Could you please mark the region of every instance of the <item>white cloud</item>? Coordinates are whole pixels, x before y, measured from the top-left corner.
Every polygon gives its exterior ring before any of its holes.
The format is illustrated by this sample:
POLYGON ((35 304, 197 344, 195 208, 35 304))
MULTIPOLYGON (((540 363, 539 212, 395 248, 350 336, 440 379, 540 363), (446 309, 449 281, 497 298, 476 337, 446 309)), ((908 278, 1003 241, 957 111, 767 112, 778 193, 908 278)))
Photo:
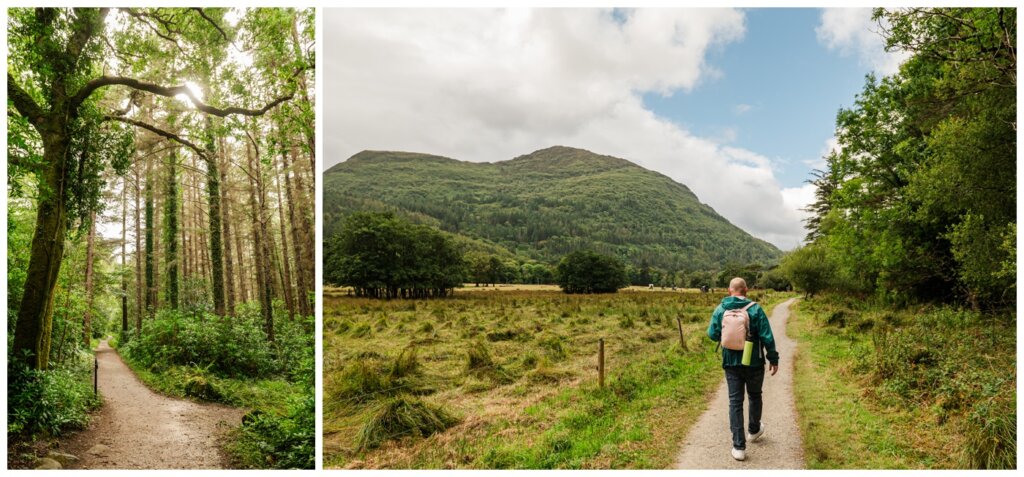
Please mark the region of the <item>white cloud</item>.
POLYGON ((880 28, 877 22, 872 19, 872 8, 825 8, 822 12, 820 25, 815 29, 819 43, 831 50, 837 50, 843 55, 856 55, 860 63, 881 75, 890 75, 896 73, 901 63, 910 56, 908 52, 898 51, 886 52, 884 41, 880 33, 880 28))
POLYGON ((753 107, 751 105, 742 103, 736 105, 733 110, 736 115, 742 115, 750 111, 753 107))
POLYGON ((824 170, 827 165, 826 157, 834 151, 839 152, 842 150, 842 145, 840 144, 835 136, 830 136, 825 142, 817 158, 801 161, 806 165, 814 169, 824 170))
POLYGON ((705 202, 740 227, 785 249, 794 247, 804 235, 800 217, 773 174, 771 161, 755 152, 724 145, 720 139, 700 137, 644 108, 641 93, 652 92, 666 95, 694 89, 712 73, 704 60, 709 47, 742 39, 745 19, 740 11, 725 9, 666 10, 637 10, 615 15, 609 10, 475 10, 328 9, 325 18, 325 160, 327 167, 365 149, 417 151, 472 161, 500 161, 554 145, 578 147, 627 159, 686 184, 705 202))

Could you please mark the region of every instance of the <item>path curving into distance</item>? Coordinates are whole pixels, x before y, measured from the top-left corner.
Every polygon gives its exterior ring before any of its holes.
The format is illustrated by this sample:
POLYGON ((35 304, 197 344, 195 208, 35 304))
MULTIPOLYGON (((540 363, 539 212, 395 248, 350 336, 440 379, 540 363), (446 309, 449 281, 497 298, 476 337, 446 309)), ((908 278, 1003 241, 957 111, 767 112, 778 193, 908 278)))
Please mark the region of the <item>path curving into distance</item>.
MULTIPOLYGON (((772 376, 766 371, 763 387, 763 406, 762 421, 766 427, 766 433, 756 442, 747 442, 745 461, 735 461, 730 454, 732 444, 728 413, 728 393, 724 375, 720 385, 709 403, 709 407, 701 416, 686 438, 678 456, 676 467, 686 469, 805 469, 803 449, 793 394, 793 361, 797 344, 786 335, 786 327, 790 307, 797 299, 793 298, 775 307, 769 319, 780 356, 780 366, 776 375, 772 376)), ((748 403, 745 396, 744 405, 744 421, 747 417, 746 407, 748 403)))
POLYGON ((227 431, 239 425, 245 410, 217 404, 198 403, 164 396, 153 392, 140 381, 121 359, 119 355, 103 340, 96 349, 99 366, 99 390, 104 402, 102 408, 92 416, 88 429, 74 435, 63 443, 60 450, 77 456, 79 460, 70 467, 79 469, 179 469, 224 468, 230 463, 220 450, 219 441, 227 431))

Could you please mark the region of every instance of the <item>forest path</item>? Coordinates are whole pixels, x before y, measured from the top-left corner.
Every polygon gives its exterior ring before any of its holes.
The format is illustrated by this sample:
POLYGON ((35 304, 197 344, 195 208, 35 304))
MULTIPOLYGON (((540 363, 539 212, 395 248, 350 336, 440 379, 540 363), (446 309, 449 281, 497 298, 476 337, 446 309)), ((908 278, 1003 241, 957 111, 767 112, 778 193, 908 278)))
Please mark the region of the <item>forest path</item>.
POLYGON ((72 467, 82 469, 172 469, 225 468, 230 462, 222 453, 218 442, 225 432, 239 425, 245 410, 216 404, 205 404, 167 397, 153 392, 140 381, 104 339, 97 348, 96 353, 99 365, 99 388, 104 401, 102 408, 93 415, 88 429, 73 436, 64 443, 62 451, 74 454, 81 459, 72 467))
MULTIPOLYGON (((727 385, 724 378, 709 404, 709 408, 700 418, 688 435, 677 459, 677 468, 694 469, 801 469, 805 467, 802 442, 796 414, 793 392, 793 365, 797 343, 786 335, 786 327, 790 307, 797 299, 793 298, 778 305, 769 319, 780 357, 780 366, 776 375, 772 376, 766 371, 763 387, 763 406, 762 421, 766 427, 765 434, 756 442, 746 442, 746 461, 736 461, 731 456, 731 433, 729 427, 727 385)), ((744 423, 746 427, 748 399, 744 398, 744 423)))

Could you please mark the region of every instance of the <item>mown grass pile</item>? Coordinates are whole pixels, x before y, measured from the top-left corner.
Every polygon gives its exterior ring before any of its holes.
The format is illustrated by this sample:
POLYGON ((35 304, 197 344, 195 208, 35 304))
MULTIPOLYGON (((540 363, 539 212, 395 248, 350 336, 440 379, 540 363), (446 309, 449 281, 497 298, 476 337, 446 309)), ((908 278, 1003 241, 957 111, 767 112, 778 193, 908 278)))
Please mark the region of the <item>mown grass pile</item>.
POLYGON ((1016 459, 1016 354, 1015 317, 1011 315, 988 315, 945 307, 925 307, 894 311, 882 305, 833 295, 820 297, 800 305, 799 336, 811 362, 797 361, 797 404, 806 406, 805 433, 815 467, 1014 468, 1016 459), (826 386, 830 376, 853 383, 849 392, 870 398, 867 402, 849 406, 822 406, 814 410, 814 395, 827 396, 816 387, 826 386), (825 433, 846 432, 864 438, 851 430, 861 426, 875 429, 866 452, 844 452, 843 447, 829 444, 836 441, 835 436, 825 437, 825 433), (808 379, 801 379, 802 370, 805 377, 812 368, 816 372, 808 379), (854 420, 839 418, 852 415, 862 416, 854 420), (879 446, 879 442, 890 442, 890 446, 879 446))
POLYGON ((374 300, 349 297, 330 297, 325 300, 324 349, 325 465, 358 468, 541 468, 664 467, 673 463, 675 448, 705 404, 707 394, 722 378, 719 359, 704 334, 710 313, 723 296, 690 292, 623 292, 613 295, 567 295, 554 291, 474 291, 439 300, 374 300), (598 337, 606 340, 607 387, 597 387, 596 359, 598 337), (676 317, 682 317, 691 353, 679 351, 676 317))
POLYGON ((243 407, 251 410, 238 429, 228 448, 238 466, 252 468, 313 468, 315 443, 314 346, 312 317, 291 319, 281 310, 275 311, 275 341, 266 341, 259 310, 252 304, 242 304, 233 318, 162 310, 154 320, 144 320, 142 333, 130 332, 118 339, 119 352, 147 385, 167 394, 243 407))

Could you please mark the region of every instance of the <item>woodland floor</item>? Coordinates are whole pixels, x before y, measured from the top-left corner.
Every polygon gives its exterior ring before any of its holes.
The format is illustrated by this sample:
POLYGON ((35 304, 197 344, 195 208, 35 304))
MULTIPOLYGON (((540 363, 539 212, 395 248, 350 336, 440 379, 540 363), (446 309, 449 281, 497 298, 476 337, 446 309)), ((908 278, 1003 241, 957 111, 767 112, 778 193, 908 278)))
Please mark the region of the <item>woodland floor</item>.
POLYGON ((227 432, 240 424, 245 410, 217 404, 197 403, 156 394, 140 382, 115 351, 104 339, 96 349, 99 365, 99 389, 104 402, 102 408, 94 414, 87 429, 73 435, 63 442, 59 450, 73 454, 80 459, 72 468, 87 469, 115 468, 120 469, 141 469, 226 468, 230 462, 221 450, 221 441, 227 432))
MULTIPOLYGON (((763 387, 763 403, 762 422, 766 427, 765 434, 756 442, 746 442, 746 461, 736 461, 731 456, 731 434, 729 427, 727 385, 724 378, 709 403, 709 407, 690 431, 679 454, 677 467, 688 469, 801 469, 805 467, 802 442, 794 403, 793 384, 793 365, 795 358, 796 342, 787 336, 786 328, 790 307, 796 299, 791 299, 778 305, 773 311, 770 320, 780 358, 779 369, 775 377, 766 372, 763 387)), ((746 427, 748 399, 744 398, 744 423, 746 427)))

